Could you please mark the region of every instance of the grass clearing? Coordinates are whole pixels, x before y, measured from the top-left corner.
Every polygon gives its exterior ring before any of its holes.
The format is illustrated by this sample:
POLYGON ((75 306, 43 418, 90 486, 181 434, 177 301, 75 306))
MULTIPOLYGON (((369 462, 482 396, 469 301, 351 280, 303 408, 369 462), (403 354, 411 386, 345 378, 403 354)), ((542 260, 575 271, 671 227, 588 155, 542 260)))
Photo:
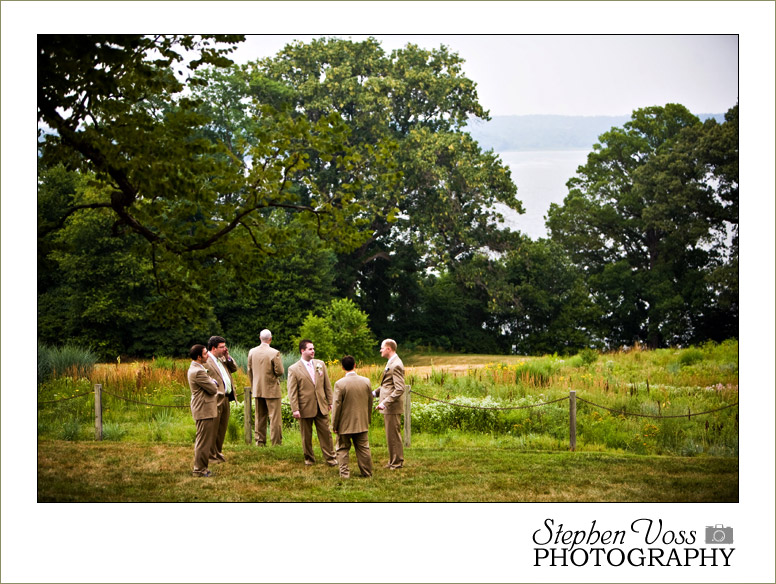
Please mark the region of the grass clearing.
MULTIPOLYGON (((258 448, 242 444, 225 447, 226 464, 212 465, 214 476, 208 479, 191 477, 192 446, 184 444, 121 443, 44 440, 38 443, 38 502, 187 502, 206 501, 324 502, 738 502, 738 462, 737 458, 707 457, 644 456, 598 452, 535 452, 511 448, 502 436, 496 443, 480 436, 458 436, 440 448, 440 436, 424 435, 405 450, 405 468, 395 472, 383 468, 388 452, 377 430, 370 435, 375 471, 371 480, 355 476, 348 480, 339 479, 338 470, 320 462, 312 467, 304 467, 299 435, 284 432, 284 444, 279 447, 258 448)), ((351 451, 351 465, 355 470, 355 457, 351 451)))

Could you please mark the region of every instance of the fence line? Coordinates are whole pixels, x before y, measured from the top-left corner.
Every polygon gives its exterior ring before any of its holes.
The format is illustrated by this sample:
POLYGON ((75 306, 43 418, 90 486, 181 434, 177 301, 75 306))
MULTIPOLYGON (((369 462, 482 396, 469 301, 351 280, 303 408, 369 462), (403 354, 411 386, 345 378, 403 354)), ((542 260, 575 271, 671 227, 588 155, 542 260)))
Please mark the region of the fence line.
POLYGON ((411 393, 418 396, 437 402, 464 408, 488 410, 513 410, 533 408, 563 401, 569 399, 569 397, 564 397, 551 401, 525 406, 503 407, 484 407, 459 404, 430 397, 419 393, 413 390, 411 393))
MULTIPOLYGON (((496 410, 500 411, 526 409, 540 407, 569 400, 569 426, 570 450, 576 451, 576 427, 577 401, 621 415, 657 419, 680 418, 705 415, 738 406, 738 402, 708 411, 692 413, 689 407, 687 414, 673 415, 654 415, 629 412, 624 407, 619 410, 607 407, 576 396, 576 390, 571 390, 567 396, 546 402, 523 406, 503 407, 485 407, 460 404, 431 397, 413 390, 408 385, 405 392, 405 407, 404 442, 407 447, 411 445, 411 394, 436 402, 446 404, 454 407, 485 410, 496 410)), ((100 383, 94 386, 95 406, 95 440, 102 440, 102 393, 128 402, 153 407, 182 408, 189 408, 191 404, 181 405, 174 405, 156 404, 135 400, 105 391, 100 383)), ((244 396, 245 438, 247 445, 252 443, 252 430, 250 422, 251 414, 251 398, 250 387, 245 387, 241 398, 244 396)), ((91 392, 56 400, 38 402, 38 404, 56 403, 90 395, 91 392)), ((291 405, 281 401, 281 405, 291 405)), ((235 399, 239 398, 235 391, 235 399)))
POLYGON ((691 413, 688 407, 688 414, 670 415, 657 415, 643 414, 628 412, 624 408, 621 410, 616 410, 578 397, 577 400, 588 404, 597 407, 607 410, 611 412, 628 416, 659 419, 676 418, 680 418, 703 415, 719 411, 737 406, 738 402, 715 409, 702 412, 691 413))
POLYGON ((86 393, 80 394, 69 397, 56 400, 40 401, 40 400, 36 403, 40 404, 44 404, 57 403, 74 399, 81 397, 93 395, 93 392, 88 392, 86 393))

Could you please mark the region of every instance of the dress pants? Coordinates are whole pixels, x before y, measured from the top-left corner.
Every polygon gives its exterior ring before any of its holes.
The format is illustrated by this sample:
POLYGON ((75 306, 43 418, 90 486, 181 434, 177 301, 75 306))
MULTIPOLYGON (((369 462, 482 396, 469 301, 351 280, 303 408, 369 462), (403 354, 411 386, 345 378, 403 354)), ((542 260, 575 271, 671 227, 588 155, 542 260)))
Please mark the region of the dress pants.
POLYGON ((401 414, 383 414, 389 458, 388 466, 391 468, 401 468, 404 462, 403 453, 403 442, 401 434, 401 414))
POLYGON ((194 465, 193 472, 200 473, 208 469, 208 462, 213 450, 218 430, 218 417, 195 420, 196 428, 196 434, 194 456, 194 465))
POLYGON ((255 443, 258 447, 266 445, 267 425, 267 419, 269 418, 271 445, 276 446, 281 445, 282 441, 282 421, 281 398, 265 398, 255 397, 255 443))
POLYGON ((299 418, 303 450, 305 463, 311 464, 315 462, 315 458, 312 445, 312 427, 314 423, 315 426, 321 450, 325 460, 331 465, 337 464, 329 424, 329 418, 328 414, 322 414, 318 409, 318 415, 313 418, 299 418))
POLYGON ((351 439, 355 449, 358 466, 363 477, 372 477, 373 466, 368 437, 368 431, 351 434, 339 434, 337 439, 336 448, 336 454, 339 465, 340 476, 344 478, 350 478, 349 459, 349 452, 351 445, 351 439))
POLYGON ((211 454, 211 458, 216 458, 218 454, 223 458, 222 450, 227 430, 230 413, 230 407, 229 402, 225 394, 218 393, 217 398, 217 404, 218 416, 217 414, 218 426, 217 433, 211 454))

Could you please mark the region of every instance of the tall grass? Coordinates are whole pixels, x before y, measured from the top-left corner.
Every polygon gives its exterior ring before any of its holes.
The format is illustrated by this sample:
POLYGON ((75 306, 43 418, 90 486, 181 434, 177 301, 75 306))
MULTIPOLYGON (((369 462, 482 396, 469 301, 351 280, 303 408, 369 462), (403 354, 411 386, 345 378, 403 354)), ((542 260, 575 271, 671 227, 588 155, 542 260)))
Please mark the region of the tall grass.
POLYGON ((57 376, 69 376, 75 378, 89 377, 92 372, 97 361, 97 354, 89 347, 83 347, 67 344, 60 346, 50 346, 38 340, 38 365, 37 370, 38 384, 57 376))
MULTIPOLYGON (((412 430, 419 435, 442 435, 462 431, 514 439, 535 449, 568 444, 568 401, 522 409, 514 407, 533 406, 568 396, 571 389, 577 391, 577 396, 604 407, 578 402, 577 447, 581 450, 609 450, 643 454, 715 455, 736 456, 738 451, 738 409, 734 407, 711 414, 686 418, 686 414, 711 410, 738 402, 738 344, 734 341, 684 349, 643 350, 639 348, 603 354, 590 351, 565 359, 555 355, 504 358, 500 362, 470 361, 476 365, 464 365, 471 356, 460 356, 463 366, 438 365, 406 368, 405 382, 412 387, 412 430), (640 418, 624 413, 662 417, 640 418)), ((159 357, 147 362, 95 365, 89 377, 70 375, 50 377, 39 385, 38 436, 74 440, 93 438, 93 384, 103 385, 103 420, 113 440, 191 443, 195 435, 189 409, 190 393, 186 377, 189 361, 159 357), (76 398, 47 405, 42 402, 72 398, 76 398), (167 406, 161 414, 157 406, 167 406)), ((248 378, 240 359, 240 348, 229 350, 241 368, 233 375, 239 401, 233 402, 227 441, 242 442, 243 414, 241 397, 248 378)), ((370 379, 372 387, 378 387, 385 364, 358 363, 356 372, 370 379)), ((345 375, 337 361, 326 364, 332 385, 345 375)), ((287 405, 283 406, 283 422, 286 429, 299 428, 287 405)), ((283 355, 286 369, 299 358, 298 354, 283 355)), ((383 417, 374 414, 372 428, 380 430, 383 417)), ((280 389, 285 397, 285 379, 280 389)))

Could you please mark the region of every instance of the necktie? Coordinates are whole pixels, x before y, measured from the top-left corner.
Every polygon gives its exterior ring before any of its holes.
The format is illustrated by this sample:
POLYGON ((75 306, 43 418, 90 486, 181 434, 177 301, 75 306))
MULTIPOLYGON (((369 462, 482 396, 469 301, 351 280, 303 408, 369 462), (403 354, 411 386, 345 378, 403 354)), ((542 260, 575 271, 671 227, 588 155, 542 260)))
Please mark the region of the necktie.
POLYGON ((314 385, 315 383, 315 374, 314 372, 312 360, 311 360, 307 362, 307 369, 313 383, 314 385))

